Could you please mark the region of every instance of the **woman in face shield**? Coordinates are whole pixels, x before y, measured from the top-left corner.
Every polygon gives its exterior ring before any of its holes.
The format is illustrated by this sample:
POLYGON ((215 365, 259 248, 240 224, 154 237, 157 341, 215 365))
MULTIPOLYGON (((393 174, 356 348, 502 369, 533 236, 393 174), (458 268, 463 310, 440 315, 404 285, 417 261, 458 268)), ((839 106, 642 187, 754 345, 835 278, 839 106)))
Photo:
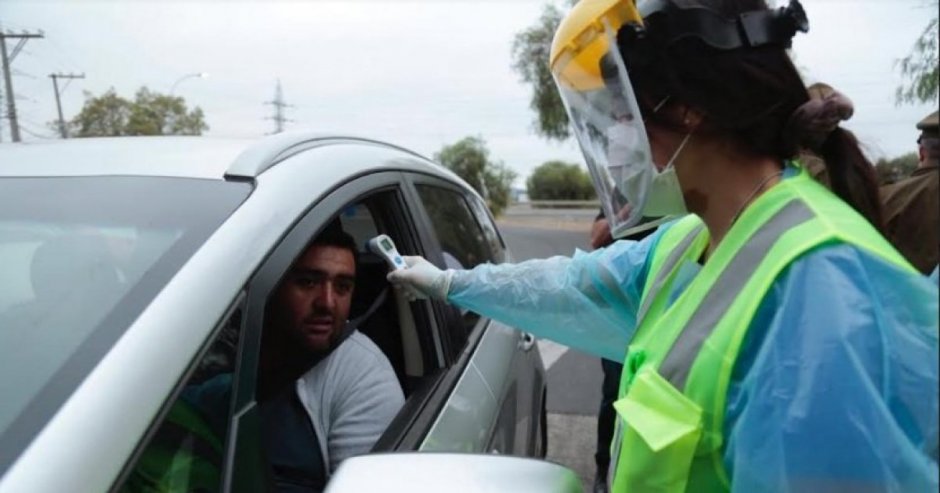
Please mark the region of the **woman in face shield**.
POLYGON ((851 104, 841 94, 812 101, 786 52, 793 34, 809 27, 799 2, 772 11, 760 0, 651 0, 635 5, 632 0, 581 0, 562 22, 555 37, 550 64, 615 236, 620 238, 645 217, 675 217, 641 242, 619 241, 602 250, 516 264, 482 265, 470 270, 441 270, 419 257, 405 257, 410 268, 390 274, 389 280, 416 297, 444 300, 584 351, 625 364, 615 407, 619 426, 612 445, 611 491, 701 492, 706 491, 935 491, 938 486, 938 288, 920 275, 884 240, 872 169, 851 133, 837 125, 851 115, 851 104), (827 164, 832 192, 811 179, 794 157, 803 148, 815 150, 827 164), (624 101, 633 120, 619 120, 620 105, 602 102, 624 101), (617 196, 625 197, 630 206, 616 208, 617 196), (631 130, 613 127, 629 121, 631 130))

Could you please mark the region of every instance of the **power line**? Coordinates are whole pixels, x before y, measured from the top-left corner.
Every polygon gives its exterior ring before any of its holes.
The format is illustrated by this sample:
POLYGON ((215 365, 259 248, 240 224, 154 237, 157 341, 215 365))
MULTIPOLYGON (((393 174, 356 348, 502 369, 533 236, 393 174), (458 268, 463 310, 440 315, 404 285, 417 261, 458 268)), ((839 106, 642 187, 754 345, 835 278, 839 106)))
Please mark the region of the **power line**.
POLYGON ((22 126, 21 129, 28 134, 34 137, 42 139, 52 139, 55 138, 49 135, 42 135, 33 131, 32 131, 26 126, 22 126))
POLYGON ((45 39, 50 43, 52 48, 51 53, 58 61, 71 71, 82 71, 82 69, 75 60, 76 58, 69 52, 71 51, 61 44, 57 42, 55 36, 51 35, 45 39))
POLYGON ((74 78, 69 78, 66 82, 64 86, 62 88, 60 92, 65 92, 71 83, 73 79, 74 78))
POLYGON ((31 119, 23 118, 22 115, 19 119, 20 121, 38 128, 46 128, 46 125, 38 122, 31 119))
POLYGON ((15 69, 11 69, 12 71, 12 75, 16 76, 20 76, 35 80, 36 78, 35 76, 27 72, 20 70, 13 68, 15 69))

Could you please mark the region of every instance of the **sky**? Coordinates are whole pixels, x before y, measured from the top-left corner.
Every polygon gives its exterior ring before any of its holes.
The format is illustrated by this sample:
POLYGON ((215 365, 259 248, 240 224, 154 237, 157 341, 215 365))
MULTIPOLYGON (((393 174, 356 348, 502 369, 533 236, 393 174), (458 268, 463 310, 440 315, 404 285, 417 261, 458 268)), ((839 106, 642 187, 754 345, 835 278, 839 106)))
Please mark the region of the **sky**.
MULTIPOLYGON (((330 2, 324 1, 253 2, 245 1, 92 1, 2 0, 0 26, 5 31, 43 31, 45 38, 29 40, 12 64, 14 93, 24 141, 56 137, 48 124, 57 118, 51 73, 84 73, 85 78, 73 80, 61 92, 63 111, 67 119, 79 113, 87 92, 97 96, 113 87, 122 96, 131 97, 141 85, 163 93, 171 91, 204 110, 211 136, 260 137, 274 130, 272 105, 278 79, 282 87, 289 128, 357 135, 389 141, 430 157, 442 147, 471 135, 484 138, 491 156, 518 172, 517 185, 539 164, 555 159, 584 163, 574 139, 560 143, 543 139, 533 131, 534 112, 529 108, 530 89, 510 67, 513 35, 536 22, 547 0, 330 2), (183 78, 192 73, 208 73, 206 78, 183 78)), ((907 54, 933 12, 925 0, 802 0, 810 21, 810 33, 796 36, 792 52, 807 82, 825 81, 854 100, 856 113, 845 126, 858 134, 870 158, 893 157, 916 150, 916 122, 935 109, 936 104, 896 106, 894 100, 895 88, 903 81, 894 62, 907 54)), ((8 123, 3 121, 2 142, 10 142, 8 123)))

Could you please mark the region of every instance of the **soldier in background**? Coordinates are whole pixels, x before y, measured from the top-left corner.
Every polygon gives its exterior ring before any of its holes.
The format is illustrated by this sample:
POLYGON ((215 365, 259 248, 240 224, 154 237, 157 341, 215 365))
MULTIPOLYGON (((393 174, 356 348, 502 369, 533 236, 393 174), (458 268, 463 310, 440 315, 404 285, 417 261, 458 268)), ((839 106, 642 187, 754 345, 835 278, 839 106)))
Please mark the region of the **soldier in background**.
POLYGON ((917 141, 919 146, 919 167, 906 179, 882 188, 881 192, 887 237, 902 254, 922 273, 929 274, 934 271, 938 264, 938 253, 940 246, 938 239, 938 229, 940 225, 940 191, 938 191, 938 163, 940 163, 940 127, 937 110, 919 122, 916 127, 921 133, 917 141))

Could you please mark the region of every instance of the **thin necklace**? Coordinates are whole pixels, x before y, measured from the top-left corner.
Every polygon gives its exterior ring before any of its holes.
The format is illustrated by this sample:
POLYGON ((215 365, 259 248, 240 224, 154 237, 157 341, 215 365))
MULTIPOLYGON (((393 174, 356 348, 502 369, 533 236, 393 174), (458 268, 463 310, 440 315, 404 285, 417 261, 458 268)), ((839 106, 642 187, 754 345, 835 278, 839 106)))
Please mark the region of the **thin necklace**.
POLYGON ((781 170, 764 178, 753 190, 739 208, 738 210, 731 220, 730 225, 734 224, 743 212, 746 207, 755 197, 758 192, 770 181, 775 178, 782 176, 784 171, 781 170))

